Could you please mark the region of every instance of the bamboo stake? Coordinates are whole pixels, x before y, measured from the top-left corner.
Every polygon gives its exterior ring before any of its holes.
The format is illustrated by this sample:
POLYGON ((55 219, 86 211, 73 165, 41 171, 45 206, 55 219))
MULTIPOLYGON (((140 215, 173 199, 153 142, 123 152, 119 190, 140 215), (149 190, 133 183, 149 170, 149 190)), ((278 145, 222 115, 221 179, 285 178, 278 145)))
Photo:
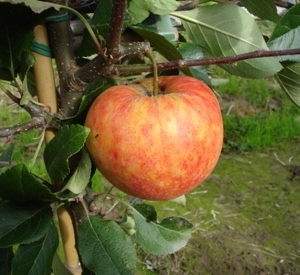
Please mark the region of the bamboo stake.
MULTIPOLYGON (((57 100, 56 95, 54 74, 52 65, 52 61, 51 57, 45 56, 33 51, 35 58, 34 72, 37 92, 39 102, 45 104, 50 107, 53 113, 57 112, 57 100)), ((49 45, 46 27, 44 24, 40 24, 35 27, 34 31, 35 37, 35 41, 42 44, 47 46, 49 45)), ((45 135, 45 141, 48 142, 54 137, 54 133, 51 129, 47 129, 45 135)))
POLYGON ((75 275, 80 275, 82 272, 77 251, 75 245, 76 241, 75 237, 74 228, 71 217, 67 210, 65 206, 61 205, 57 210, 58 218, 63 245, 66 265, 70 272, 75 275))
MULTIPOLYGON (((57 102, 55 86, 55 81, 51 58, 33 51, 35 58, 34 72, 39 102, 45 104, 51 108, 51 112, 57 112, 57 102)), ((65 206, 60 206, 57 210, 59 224, 63 245, 65 255, 66 265, 70 272, 75 275, 81 274, 82 270, 80 266, 79 257, 75 246, 76 242, 74 228, 71 218, 65 206)), ((35 41, 49 47, 48 36, 46 26, 43 24, 39 24, 34 28, 35 41)), ((47 143, 54 137, 55 133, 50 130, 46 130, 45 137, 45 142, 47 143)))

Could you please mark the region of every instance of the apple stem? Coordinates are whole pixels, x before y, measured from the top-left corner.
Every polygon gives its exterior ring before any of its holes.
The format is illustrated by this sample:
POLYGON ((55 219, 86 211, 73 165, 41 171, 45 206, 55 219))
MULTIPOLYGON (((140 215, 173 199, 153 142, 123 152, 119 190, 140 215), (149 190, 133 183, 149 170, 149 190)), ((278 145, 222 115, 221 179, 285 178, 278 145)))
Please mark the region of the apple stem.
POLYGON ((159 87, 158 82, 158 69, 157 64, 152 51, 151 49, 150 49, 146 51, 145 54, 150 60, 152 64, 153 74, 153 96, 158 96, 159 87))

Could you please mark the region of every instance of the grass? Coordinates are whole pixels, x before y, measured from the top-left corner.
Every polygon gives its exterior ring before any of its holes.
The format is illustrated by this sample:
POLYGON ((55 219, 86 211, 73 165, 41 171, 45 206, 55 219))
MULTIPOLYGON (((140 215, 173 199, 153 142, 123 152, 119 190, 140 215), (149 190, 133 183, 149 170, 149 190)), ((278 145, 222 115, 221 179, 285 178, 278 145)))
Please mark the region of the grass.
POLYGON ((225 129, 224 152, 236 151, 263 150, 284 140, 291 140, 300 136, 300 110, 283 92, 280 87, 273 78, 256 80, 248 79, 244 79, 229 75, 225 71, 217 70, 217 77, 228 79, 228 82, 217 87, 217 91, 221 96, 220 100, 223 111, 224 129, 225 129))
POLYGON ((241 151, 258 150, 262 150, 274 145, 284 140, 290 140, 299 137, 300 129, 300 123, 292 116, 289 114, 276 112, 266 116, 259 115, 252 117, 244 117, 242 118, 235 115, 228 116, 224 116, 225 136, 224 153, 233 150, 241 151))
MULTIPOLYGON (((38 143, 41 137, 41 129, 36 129, 13 137, 10 141, 4 137, 2 140, 0 146, 0 154, 10 146, 13 145, 14 147, 12 159, 12 162, 16 164, 21 163, 26 163, 29 168, 32 164, 32 158, 35 154, 38 143)), ((0 90, 0 120, 1 122, 0 127, 4 128, 5 127, 13 126, 19 123, 30 120, 30 116, 27 112, 20 108, 16 104, 12 104, 3 94, 3 98, 0 90)), ((32 172, 38 175, 47 179, 47 175, 42 158, 42 152, 39 152, 38 160, 33 166, 32 172)))
MULTIPOLYGON (((140 269, 140 274, 298 274, 300 270, 299 242, 300 234, 298 227, 300 221, 299 214, 299 202, 298 198, 300 189, 297 182, 288 180, 290 175, 288 169, 277 162, 273 155, 273 150, 267 150, 263 153, 254 151, 237 155, 232 153, 223 154, 216 168, 210 177, 201 185, 187 195, 187 202, 186 206, 177 205, 171 202, 153 203, 158 211, 160 217, 177 215, 185 217, 194 224, 194 232, 188 246, 173 255, 161 257, 142 253, 140 269), (145 272, 145 258, 152 269, 145 272)), ((294 153, 294 163, 300 163, 298 153, 300 148, 294 144, 287 146, 283 144, 275 148, 285 162, 290 156, 290 152, 294 153)))

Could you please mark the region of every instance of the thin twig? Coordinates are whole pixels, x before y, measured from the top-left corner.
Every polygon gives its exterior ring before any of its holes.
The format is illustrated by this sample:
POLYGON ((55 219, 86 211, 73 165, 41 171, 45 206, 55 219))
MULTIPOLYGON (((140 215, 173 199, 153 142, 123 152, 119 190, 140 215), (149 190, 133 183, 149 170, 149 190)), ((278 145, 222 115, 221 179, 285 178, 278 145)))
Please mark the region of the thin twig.
POLYGON ((280 160, 278 156, 275 152, 273 153, 276 160, 277 161, 281 164, 281 165, 286 166, 286 162, 285 164, 282 160, 280 160))
POLYGON ((0 128, 0 138, 7 137, 8 137, 8 141, 15 135, 21 134, 28 131, 35 129, 42 128, 42 129, 49 128, 59 128, 60 121, 59 123, 59 121, 55 119, 55 115, 47 112, 46 113, 42 106, 39 106, 30 101, 29 103, 24 106, 19 106, 21 107, 28 112, 31 116, 31 120, 28 121, 23 123, 19 124, 13 126, 0 128))
POLYGON ((0 128, 0 136, 1 138, 5 137, 9 137, 9 138, 15 135, 16 135, 35 129, 39 128, 43 128, 45 125, 45 121, 43 117, 34 117, 29 121, 9 127, 0 128))
POLYGON ((103 58, 103 56, 99 55, 94 59, 89 62, 74 72, 72 77, 77 80, 82 82, 85 85, 90 82, 99 77, 103 76, 118 75, 117 67, 112 64, 116 62, 121 58, 125 56, 132 55, 142 57, 145 53, 151 49, 150 42, 134 42, 132 43, 122 43, 120 46, 120 52, 117 58, 110 58, 109 61, 103 58))

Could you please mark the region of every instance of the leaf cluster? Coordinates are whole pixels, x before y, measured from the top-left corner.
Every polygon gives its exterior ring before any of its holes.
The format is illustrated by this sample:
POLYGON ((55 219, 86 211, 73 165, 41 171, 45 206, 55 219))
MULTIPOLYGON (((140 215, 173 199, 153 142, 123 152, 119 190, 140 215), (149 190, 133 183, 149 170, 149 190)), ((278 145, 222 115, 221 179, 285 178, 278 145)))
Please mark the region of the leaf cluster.
MULTIPOLYGON (((4 170, 0 175, 0 236, 0 250, 4 258, 9 259, 2 264, 2 268, 15 274, 51 274, 51 270, 55 270, 60 275, 67 270, 60 264, 60 257, 56 255, 59 242, 59 234, 55 214, 56 209, 60 204, 70 205, 74 201, 85 195, 85 190, 89 184, 92 170, 91 162, 87 153, 83 148, 89 129, 77 124, 64 125, 44 150, 45 165, 51 181, 47 182, 31 172, 24 163, 18 164, 4 170), (79 160, 75 170, 71 171, 71 159, 80 152, 79 160), (13 247, 18 247, 14 256, 12 252, 13 247)), ((134 213, 124 215, 122 221, 108 220, 98 213, 90 213, 87 206, 81 202, 87 209, 82 223, 78 228, 78 248, 82 261, 81 266, 97 274, 135 274, 136 256, 135 246, 133 240, 150 252, 156 254, 164 254, 173 253, 185 246, 191 234, 192 225, 185 219, 178 217, 166 218, 159 222, 154 208, 147 204, 132 205, 120 198, 116 198, 122 203, 125 210, 129 209, 134 213)), ((1 156, 1 162, 11 163, 12 147, 9 147, 1 156)))

